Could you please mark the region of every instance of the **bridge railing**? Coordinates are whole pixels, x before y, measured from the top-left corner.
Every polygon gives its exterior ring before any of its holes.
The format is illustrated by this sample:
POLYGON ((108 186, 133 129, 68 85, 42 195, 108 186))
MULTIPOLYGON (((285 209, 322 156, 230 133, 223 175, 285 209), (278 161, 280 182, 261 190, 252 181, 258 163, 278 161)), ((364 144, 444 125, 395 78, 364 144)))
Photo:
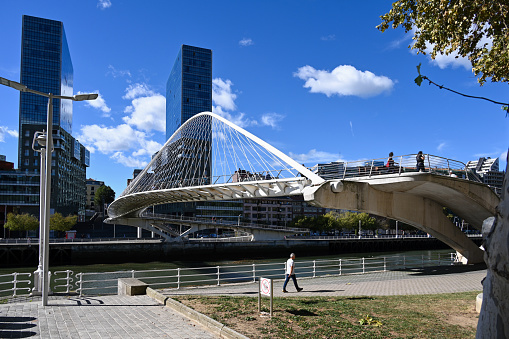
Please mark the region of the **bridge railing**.
MULTIPOLYGON (((392 174, 400 175, 404 173, 418 172, 416 158, 417 154, 408 154, 410 155, 393 156, 393 164, 388 164, 388 157, 375 159, 354 161, 350 162, 338 162, 330 164, 319 165, 314 168, 317 174, 321 176, 325 179, 343 179, 361 177, 372 177, 385 174, 392 174)), ((480 182, 479 177, 462 162, 425 153, 424 172, 447 176, 450 176, 480 182)))

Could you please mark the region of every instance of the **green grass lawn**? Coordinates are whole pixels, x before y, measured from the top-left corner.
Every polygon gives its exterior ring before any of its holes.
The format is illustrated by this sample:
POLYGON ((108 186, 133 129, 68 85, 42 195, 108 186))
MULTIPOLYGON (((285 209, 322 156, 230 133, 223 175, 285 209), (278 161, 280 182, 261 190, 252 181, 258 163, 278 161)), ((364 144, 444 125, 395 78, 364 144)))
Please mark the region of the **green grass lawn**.
MULTIPOLYGON (((273 317, 258 314, 258 299, 250 297, 215 297, 181 296, 173 298, 202 313, 251 338, 428 338, 474 338, 478 317, 475 308, 475 302, 478 292, 466 292, 450 294, 370 297, 292 297, 274 298, 273 317)), ((269 298, 262 298, 262 312, 269 312, 269 298)))

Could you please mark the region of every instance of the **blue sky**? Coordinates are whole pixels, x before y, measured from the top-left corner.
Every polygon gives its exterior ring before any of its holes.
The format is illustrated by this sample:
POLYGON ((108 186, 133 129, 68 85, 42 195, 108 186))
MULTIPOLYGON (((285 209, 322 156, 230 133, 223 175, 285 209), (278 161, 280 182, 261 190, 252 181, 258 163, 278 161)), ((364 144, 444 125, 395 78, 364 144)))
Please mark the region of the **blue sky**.
MULTIPOLYGON (((382 33, 376 29, 382 15, 390 9, 392 1, 192 1, 136 1, 124 0, 50 1, 27 0, 23 1, 3 1, 0 7, 0 26, 2 45, 0 56, 0 76, 19 82, 21 23, 23 13, 64 22, 74 70, 74 92, 98 92, 101 98, 92 104, 73 103, 73 134, 91 150, 91 166, 87 170, 87 177, 103 181, 120 195, 135 168, 142 168, 165 141, 165 92, 166 82, 181 44, 210 48, 213 52, 214 111, 228 118, 300 162, 310 165, 328 161, 384 158, 392 150, 396 156, 422 152, 466 162, 482 156, 501 157, 501 167, 505 168, 509 131, 509 120, 499 106, 485 101, 465 98, 426 84, 421 87, 415 86, 416 66, 422 62, 422 72, 436 82, 464 93, 491 98, 497 101, 509 101, 508 85, 488 83, 480 88, 466 60, 444 57, 438 62, 409 50, 411 39, 401 28, 382 33)), ((0 152, 17 165, 17 142, 19 95, 15 90, 0 85, 0 152)))

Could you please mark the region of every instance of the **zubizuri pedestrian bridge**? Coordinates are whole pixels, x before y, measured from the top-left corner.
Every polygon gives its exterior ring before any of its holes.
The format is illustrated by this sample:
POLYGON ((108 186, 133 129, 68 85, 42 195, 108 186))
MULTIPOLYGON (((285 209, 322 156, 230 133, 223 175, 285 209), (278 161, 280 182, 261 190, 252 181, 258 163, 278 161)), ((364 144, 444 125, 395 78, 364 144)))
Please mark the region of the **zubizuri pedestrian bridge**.
MULTIPOLYGON (((183 235, 205 228, 217 227, 212 221, 181 222, 172 217, 165 221, 148 213, 146 209, 158 204, 245 199, 302 195, 305 201, 316 206, 364 212, 405 222, 439 239, 458 252, 463 263, 478 263, 483 261, 483 251, 446 217, 443 211, 445 206, 476 229, 481 230, 484 219, 494 216, 500 198, 461 162, 432 155, 425 155, 425 168, 420 173, 416 167, 416 154, 393 157, 394 163, 387 167, 387 158, 349 162, 339 162, 307 168, 259 138, 229 121, 213 113, 205 112, 191 117, 174 133, 146 167, 108 208, 109 222, 134 226, 154 232, 168 241, 180 240, 183 235), (169 226, 173 224, 185 224, 184 230, 169 226)), ((281 239, 286 235, 303 232, 302 230, 280 227, 247 227, 239 222, 225 227, 241 229, 252 234, 251 240, 281 239)))

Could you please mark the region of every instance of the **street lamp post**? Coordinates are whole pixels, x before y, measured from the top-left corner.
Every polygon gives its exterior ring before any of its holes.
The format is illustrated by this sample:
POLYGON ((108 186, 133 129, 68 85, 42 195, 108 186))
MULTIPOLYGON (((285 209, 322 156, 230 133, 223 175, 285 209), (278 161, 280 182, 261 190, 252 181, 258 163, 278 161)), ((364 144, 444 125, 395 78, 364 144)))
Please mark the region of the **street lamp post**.
MULTIPOLYGON (((43 96, 48 98, 47 113, 47 122, 45 139, 43 143, 45 143, 45 159, 44 178, 42 171, 40 178, 40 211, 43 215, 40 215, 40 230, 39 234, 40 242, 40 252, 42 248, 42 259, 40 254, 42 261, 42 305, 47 306, 48 302, 49 278, 49 233, 50 229, 49 224, 51 189, 51 168, 53 145, 53 139, 52 135, 53 127, 53 99, 64 99, 76 101, 94 100, 98 97, 98 93, 86 94, 81 94, 70 96, 53 95, 52 93, 45 93, 30 89, 26 85, 0 77, 0 84, 13 88, 21 92, 26 92, 43 96)), ((43 161, 41 156, 41 162, 43 161)))

